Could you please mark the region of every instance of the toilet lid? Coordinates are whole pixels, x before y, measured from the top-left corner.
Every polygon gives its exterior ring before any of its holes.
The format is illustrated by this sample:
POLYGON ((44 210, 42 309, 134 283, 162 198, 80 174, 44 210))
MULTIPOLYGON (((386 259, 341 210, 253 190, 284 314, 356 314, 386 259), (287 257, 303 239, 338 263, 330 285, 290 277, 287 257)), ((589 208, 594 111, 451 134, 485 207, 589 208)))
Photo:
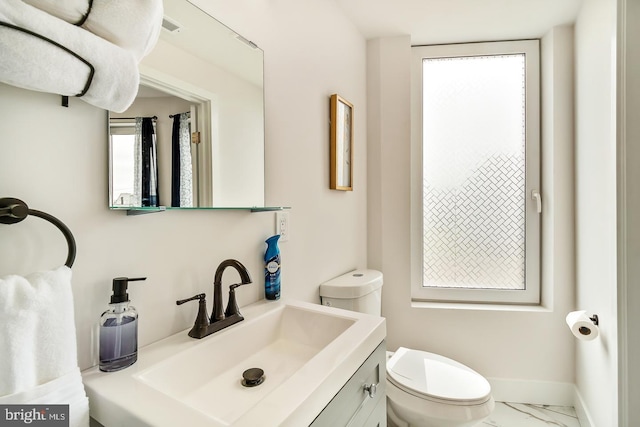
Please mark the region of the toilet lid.
POLYGON ((491 388, 487 380, 481 375, 464 365, 451 359, 432 353, 400 347, 387 362, 387 373, 391 380, 408 391, 426 398, 433 398, 460 403, 464 402, 469 403, 484 401, 490 396, 491 388))

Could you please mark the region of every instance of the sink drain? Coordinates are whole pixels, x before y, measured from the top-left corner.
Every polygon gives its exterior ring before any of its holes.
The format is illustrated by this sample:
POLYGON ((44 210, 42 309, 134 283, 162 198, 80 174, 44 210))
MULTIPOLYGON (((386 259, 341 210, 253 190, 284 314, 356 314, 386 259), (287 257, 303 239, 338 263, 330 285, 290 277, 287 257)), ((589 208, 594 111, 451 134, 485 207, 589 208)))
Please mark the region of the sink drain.
POLYGON ((254 387, 259 385, 263 383, 265 379, 264 372, 261 368, 251 368, 244 371, 242 375, 243 379, 241 382, 243 386, 248 387, 254 387))

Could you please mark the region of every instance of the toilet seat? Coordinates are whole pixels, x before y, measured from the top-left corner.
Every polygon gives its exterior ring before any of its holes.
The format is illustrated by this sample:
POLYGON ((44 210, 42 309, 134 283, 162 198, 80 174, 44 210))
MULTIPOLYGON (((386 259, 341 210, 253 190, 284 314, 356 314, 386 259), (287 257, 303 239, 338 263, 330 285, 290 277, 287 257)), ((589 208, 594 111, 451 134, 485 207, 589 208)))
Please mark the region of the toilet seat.
POLYGON ((487 380, 482 376, 468 367, 451 359, 432 353, 400 347, 387 362, 387 379, 400 389, 417 397, 428 400, 449 404, 465 406, 483 404, 491 398, 491 387, 487 380))

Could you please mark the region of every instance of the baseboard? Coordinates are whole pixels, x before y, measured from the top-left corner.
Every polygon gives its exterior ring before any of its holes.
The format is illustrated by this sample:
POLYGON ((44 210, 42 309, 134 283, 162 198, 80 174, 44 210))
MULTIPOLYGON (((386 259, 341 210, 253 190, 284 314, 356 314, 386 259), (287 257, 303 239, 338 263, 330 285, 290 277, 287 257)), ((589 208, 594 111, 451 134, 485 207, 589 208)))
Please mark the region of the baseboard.
POLYGON ((526 403, 543 405, 564 406, 574 406, 576 399, 576 392, 575 385, 571 383, 567 383, 525 380, 517 380, 493 378, 487 378, 492 388, 492 395, 496 401, 519 403, 526 403))
POLYGON ((574 395, 575 393, 574 403, 573 405, 579 420, 581 427, 595 427, 591 417, 583 399, 578 390, 577 387, 574 387, 575 390, 574 395))

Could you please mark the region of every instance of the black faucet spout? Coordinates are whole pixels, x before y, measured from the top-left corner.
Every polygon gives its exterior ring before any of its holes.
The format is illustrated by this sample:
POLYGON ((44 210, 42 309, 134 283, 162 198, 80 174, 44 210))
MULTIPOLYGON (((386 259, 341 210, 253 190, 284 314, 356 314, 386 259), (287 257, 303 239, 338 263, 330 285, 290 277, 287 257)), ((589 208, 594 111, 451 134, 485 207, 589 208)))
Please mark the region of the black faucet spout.
POLYGON ((214 282, 215 283, 221 284, 223 272, 228 267, 233 267, 239 273, 241 280, 241 284, 248 284, 253 283, 247 269, 243 264, 238 261, 234 259, 228 259, 221 262, 217 269, 215 273, 214 282))
POLYGON ((214 278, 214 297, 213 308, 210 320, 212 323, 223 320, 225 317, 222 298, 222 276, 226 267, 232 267, 239 273, 241 280, 241 284, 247 284, 252 283, 252 281, 248 271, 244 265, 235 259, 228 259, 223 261, 222 261, 216 270, 214 278))

